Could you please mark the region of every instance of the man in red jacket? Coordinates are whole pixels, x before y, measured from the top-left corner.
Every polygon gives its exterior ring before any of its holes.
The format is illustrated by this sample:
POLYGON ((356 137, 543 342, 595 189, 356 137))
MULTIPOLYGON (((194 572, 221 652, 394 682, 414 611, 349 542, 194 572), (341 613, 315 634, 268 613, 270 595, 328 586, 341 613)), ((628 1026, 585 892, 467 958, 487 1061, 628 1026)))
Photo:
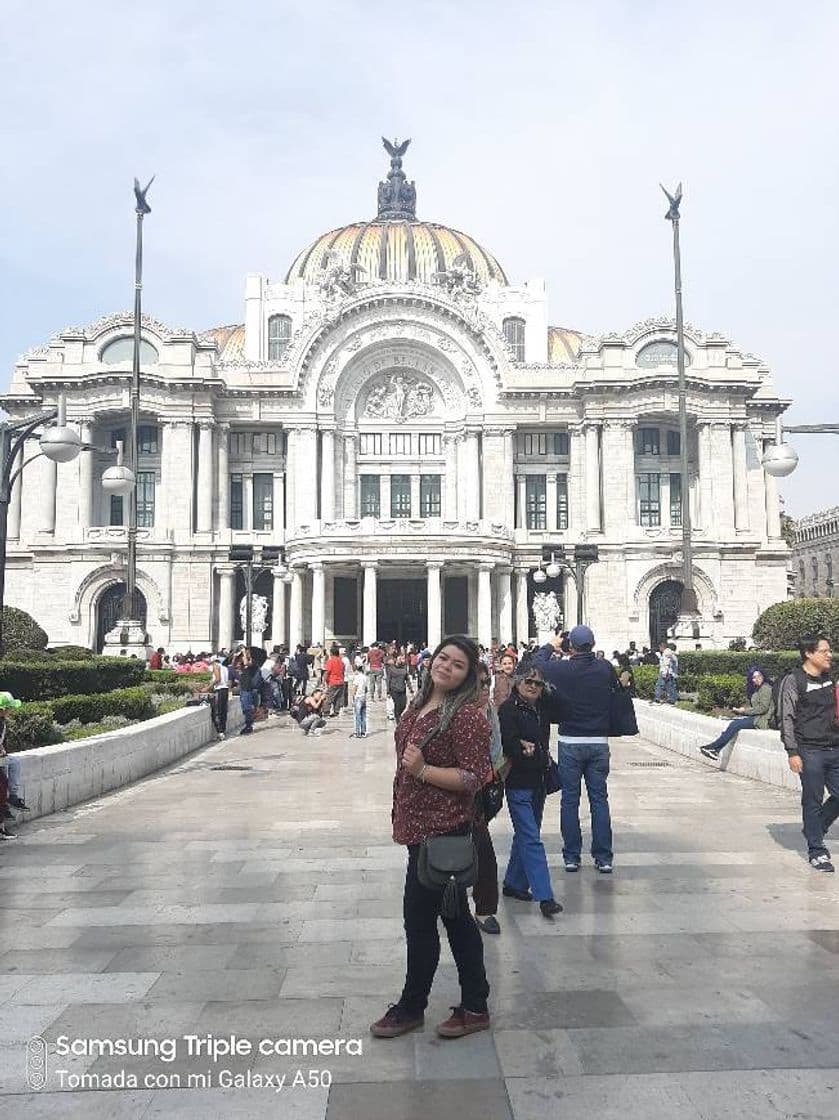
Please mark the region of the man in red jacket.
POLYGON ((345 667, 344 662, 340 655, 338 646, 334 645, 330 648, 330 655, 324 666, 324 682, 327 688, 327 694, 324 707, 328 709, 328 717, 332 718, 338 715, 343 694, 343 688, 345 680, 345 667))
POLYGON ((381 700, 384 665, 384 654, 380 647, 374 644, 370 648, 367 654, 367 663, 369 678, 370 698, 381 700))

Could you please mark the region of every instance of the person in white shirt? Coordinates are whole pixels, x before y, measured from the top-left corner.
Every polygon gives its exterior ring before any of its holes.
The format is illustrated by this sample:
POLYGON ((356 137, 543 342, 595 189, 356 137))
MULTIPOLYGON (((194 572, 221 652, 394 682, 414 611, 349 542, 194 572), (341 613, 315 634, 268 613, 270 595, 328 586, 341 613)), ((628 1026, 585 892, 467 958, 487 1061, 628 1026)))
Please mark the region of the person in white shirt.
POLYGON ((352 700, 355 719, 355 730, 349 737, 367 737, 367 723, 366 718, 368 690, 368 678, 363 668, 357 668, 353 674, 351 680, 352 700))
POLYGON ((350 702, 349 691, 349 683, 354 673, 354 669, 345 647, 340 647, 340 657, 344 667, 344 680, 343 693, 340 706, 343 715, 348 711, 350 702))
POLYGON ((212 657, 211 668, 211 716, 219 740, 225 740, 226 734, 229 693, 229 672, 227 664, 220 656, 212 657))

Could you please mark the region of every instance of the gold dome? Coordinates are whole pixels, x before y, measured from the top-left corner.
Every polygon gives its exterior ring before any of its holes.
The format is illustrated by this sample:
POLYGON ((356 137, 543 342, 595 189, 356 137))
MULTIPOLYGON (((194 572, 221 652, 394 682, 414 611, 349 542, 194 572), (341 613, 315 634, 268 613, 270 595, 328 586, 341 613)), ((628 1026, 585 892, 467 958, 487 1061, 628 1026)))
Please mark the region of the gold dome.
POLYGON ((336 266, 353 270, 359 284, 386 280, 397 283, 415 280, 432 284, 435 274, 448 271, 459 257, 458 265, 465 265, 484 283, 494 279, 504 286, 508 283, 505 273, 495 258, 468 235, 437 223, 414 220, 377 219, 367 222, 359 222, 325 233, 298 255, 287 274, 286 284, 300 278, 314 284, 323 278, 325 270, 336 266))

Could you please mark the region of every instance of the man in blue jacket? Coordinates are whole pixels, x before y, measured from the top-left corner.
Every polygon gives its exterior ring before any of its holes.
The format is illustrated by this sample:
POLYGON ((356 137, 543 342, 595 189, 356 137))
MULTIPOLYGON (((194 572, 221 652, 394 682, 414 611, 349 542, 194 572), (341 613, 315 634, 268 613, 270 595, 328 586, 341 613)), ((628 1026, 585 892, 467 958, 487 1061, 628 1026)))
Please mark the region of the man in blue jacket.
POLYGON ((615 672, 610 663, 594 657, 594 634, 588 626, 578 625, 568 634, 571 656, 560 660, 562 639, 558 636, 536 653, 533 664, 539 667, 554 690, 549 702, 555 709, 550 718, 559 724, 559 767, 562 788, 560 822, 563 839, 564 866, 567 872, 578 872, 581 860, 582 838, 579 817, 581 784, 584 779, 590 804, 592 833, 591 852, 598 872, 611 875, 613 861, 611 824, 607 786, 610 762, 608 735, 610 724, 610 695, 615 685, 615 672))

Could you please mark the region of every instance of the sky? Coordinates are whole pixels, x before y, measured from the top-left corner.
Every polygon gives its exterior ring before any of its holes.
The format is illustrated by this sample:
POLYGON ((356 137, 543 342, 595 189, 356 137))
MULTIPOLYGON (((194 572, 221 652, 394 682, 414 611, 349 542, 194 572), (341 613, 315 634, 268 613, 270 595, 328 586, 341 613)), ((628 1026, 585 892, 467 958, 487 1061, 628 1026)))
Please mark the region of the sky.
MULTIPOLYGON (((244 321, 244 275, 256 271, 280 279, 297 252, 325 230, 375 214, 376 186, 389 166, 379 137, 413 138, 404 169, 417 182, 418 216, 467 231, 496 255, 514 282, 541 275, 548 283, 551 323, 597 335, 673 309, 671 235, 659 184, 685 183, 681 227, 686 321, 717 331, 770 364, 780 396, 791 399, 788 424, 839 422, 839 387, 831 338, 839 252, 836 46, 839 4, 703 0, 699 3, 600 0, 596 3, 411 0, 412 4, 267 0, 109 0, 4 0, 0 55, 2 212, 0 216, 0 358, 7 386, 16 357, 61 329, 130 307, 133 299, 134 179, 155 176, 145 228, 144 311, 171 325, 196 329, 244 321)), ((791 435, 801 464, 780 489, 793 517, 837 504, 838 437, 791 435)))

